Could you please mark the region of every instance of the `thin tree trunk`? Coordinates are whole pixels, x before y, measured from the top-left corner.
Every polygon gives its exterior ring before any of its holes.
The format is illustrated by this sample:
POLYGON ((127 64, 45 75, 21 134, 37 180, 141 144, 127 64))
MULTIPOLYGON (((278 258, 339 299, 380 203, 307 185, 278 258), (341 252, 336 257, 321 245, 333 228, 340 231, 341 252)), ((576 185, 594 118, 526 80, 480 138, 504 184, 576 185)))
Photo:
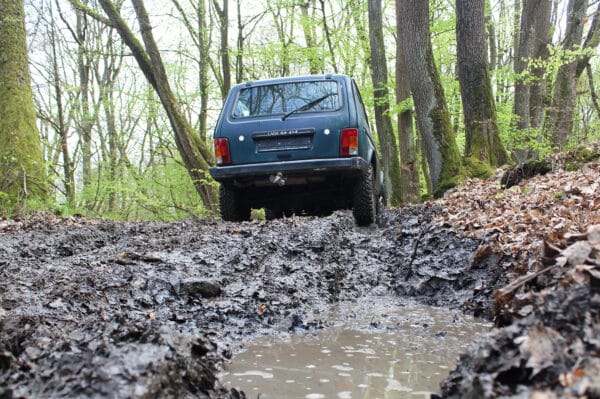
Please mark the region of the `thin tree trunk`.
POLYGON ((337 64, 333 44, 332 46, 331 35, 327 21, 326 11, 325 4, 325 0, 319 0, 320 2, 322 14, 322 22, 326 39, 328 46, 329 51, 332 59, 331 66, 336 74, 338 73, 338 68, 337 64))
POLYGON ((498 55, 497 44, 496 30, 491 8, 490 0, 485 0, 485 23, 487 35, 488 42, 489 62, 489 68, 491 72, 496 69, 498 55))
MULTIPOLYGON (((63 168, 65 192, 65 197, 69 206, 74 208, 75 202, 75 184, 73 168, 67 140, 67 129, 65 125, 65 119, 64 115, 62 87, 59 74, 58 59, 56 48, 57 47, 55 27, 53 24, 50 28, 50 44, 52 52, 52 64, 53 80, 57 109, 57 132, 60 139, 60 143, 63 161, 63 168)), ((51 18, 53 18, 52 11, 52 6, 50 5, 51 18)))
POLYGON ((597 116, 600 120, 600 107, 597 92, 596 94, 595 86, 593 78, 593 74, 592 69, 590 64, 588 63, 586 67, 586 71, 588 78, 592 103, 597 114, 597 116))
POLYGON ((244 63, 243 59, 244 55, 244 47, 245 41, 243 33, 244 29, 244 26, 242 22, 241 3, 242 0, 237 0, 237 40, 236 63, 236 83, 241 83, 244 79, 244 63))
POLYGON ((229 0, 223 0, 223 6, 219 6, 218 0, 214 0, 213 2, 219 18, 220 40, 220 46, 219 50, 221 61, 221 67, 223 82, 221 89, 221 95, 223 100, 225 99, 231 87, 231 70, 228 41, 229 21, 229 0))
POLYGON ((316 43, 316 33, 314 30, 314 26, 313 17, 310 15, 309 10, 312 1, 313 10, 314 8, 314 0, 301 2, 299 6, 301 11, 301 23, 306 43, 308 55, 309 69, 310 74, 317 74, 321 72, 323 68, 320 55, 316 43))
POLYGON ((200 96, 199 129, 201 139, 206 136, 207 130, 208 107, 209 97, 209 81, 208 77, 210 52, 210 46, 208 34, 207 14, 206 9, 205 0, 199 0, 197 4, 198 33, 197 31, 198 42, 199 58, 198 73, 200 96))
POLYGON ((398 148, 389 112, 389 91, 387 85, 387 63, 384 46, 382 20, 381 0, 368 0, 369 27, 372 79, 374 90, 374 100, 375 120, 381 149, 384 174, 384 181, 389 201, 393 205, 398 205, 402 200, 401 184, 401 175, 398 148))

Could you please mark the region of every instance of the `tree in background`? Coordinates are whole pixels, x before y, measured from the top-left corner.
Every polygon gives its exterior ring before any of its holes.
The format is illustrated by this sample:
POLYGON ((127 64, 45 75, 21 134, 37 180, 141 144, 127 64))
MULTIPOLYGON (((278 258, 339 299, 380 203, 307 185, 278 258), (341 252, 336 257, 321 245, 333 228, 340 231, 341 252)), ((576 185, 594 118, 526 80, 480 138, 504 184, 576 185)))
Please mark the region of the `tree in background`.
MULTIPOLYGON (((523 133, 518 134, 519 140, 523 143, 541 139, 531 136, 537 133, 533 131, 542 125, 544 110, 543 99, 546 93, 546 70, 543 66, 549 55, 549 46, 551 42, 551 34, 552 0, 525 0, 522 7, 518 40, 518 45, 515 51, 514 71, 516 75, 513 111, 516 117, 516 128, 523 133)), ((516 148, 514 153, 516 160, 522 162, 532 155, 528 148, 516 148)))
POLYGON ((479 177, 489 177, 492 173, 491 166, 496 167, 504 164, 508 161, 508 157, 499 135, 499 130, 496 118, 496 111, 488 69, 485 31, 484 0, 456 0, 456 7, 457 17, 456 21, 457 43, 458 72, 465 124, 465 130, 466 142, 464 155, 465 163, 472 175, 479 177))
POLYGON ((555 79, 552 100, 545 123, 546 134, 550 136, 555 147, 563 150, 571 135, 573 127, 573 115, 576 103, 578 80, 591 56, 590 51, 600 44, 600 23, 598 22, 600 10, 600 2, 585 40, 583 42, 584 27, 589 21, 587 13, 589 1, 585 0, 569 0, 567 11, 567 27, 565 37, 559 50, 566 62, 560 65, 555 79))
POLYGON ((415 107, 418 130, 422 140, 422 150, 427 162, 431 183, 430 192, 435 196, 441 196, 445 190, 454 186, 465 177, 460 154, 452 127, 443 89, 433 55, 431 40, 429 20, 429 0, 400 0, 400 13, 401 19, 397 22, 401 27, 402 33, 406 70, 410 84, 415 107))
POLYGON ((390 205, 399 205, 402 201, 402 197, 400 181, 401 176, 398 147, 391 120, 389 102, 388 75, 382 24, 382 0, 368 0, 370 50, 370 62, 372 73, 372 79, 374 91, 374 106, 376 127, 382 154, 383 171, 385 176, 384 181, 390 205))
POLYGON ((0 210, 5 212, 14 210, 23 206, 27 200, 45 200, 47 196, 46 174, 40 140, 36 123, 36 117, 32 95, 30 74, 28 64, 23 0, 0 0, 0 210))
MULTIPOLYGON (((396 24, 396 58, 395 67, 396 83, 395 87, 396 99, 398 106, 397 112, 398 138, 400 151, 401 169, 401 186, 402 202, 407 203, 412 203, 417 202, 420 198, 420 190, 418 164, 413 128, 413 107, 409 83, 406 76, 406 68, 402 32, 399 24, 396 24)), ((396 20, 400 21, 400 0, 396 0, 396 20)))

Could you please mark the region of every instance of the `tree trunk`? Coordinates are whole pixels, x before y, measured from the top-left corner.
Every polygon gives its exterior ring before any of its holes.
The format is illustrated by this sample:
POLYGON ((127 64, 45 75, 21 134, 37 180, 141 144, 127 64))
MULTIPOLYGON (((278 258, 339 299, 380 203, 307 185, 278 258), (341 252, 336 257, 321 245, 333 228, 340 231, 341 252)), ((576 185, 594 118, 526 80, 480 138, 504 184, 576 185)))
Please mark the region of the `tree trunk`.
MULTIPOLYGON (((534 29, 533 58, 540 61, 546 61, 549 57, 549 47, 552 42, 551 28, 552 26, 551 22, 553 6, 552 0, 537 0, 534 14, 534 29)), ((530 127, 534 128, 538 128, 542 126, 545 108, 544 101, 547 89, 547 82, 545 76, 547 70, 543 67, 540 66, 536 67, 532 67, 532 75, 534 78, 530 85, 529 104, 530 127)))
MULTIPOLYGON (((554 86, 554 91, 552 104, 546 122, 546 132, 551 135, 552 141, 557 148, 562 149, 566 145, 572 130, 573 122, 573 113, 576 101, 577 71, 578 61, 574 60, 559 67, 554 86)), ((578 46, 582 44, 584 22, 588 5, 588 0, 569 0, 567 15, 567 24, 566 35, 562 45, 563 50, 576 51, 578 46)))
POLYGON ((331 35, 328 23, 327 24, 327 19, 325 5, 325 0, 319 0, 320 2, 322 14, 322 23, 329 51, 331 58, 331 66, 336 74, 339 73, 334 50, 331 39, 331 35))
MULTIPOLYGON (((75 206, 75 183, 73 167, 68 145, 68 134, 65 122, 64 109, 63 105, 62 82, 60 81, 57 51, 57 42, 55 26, 54 24, 50 26, 50 43, 52 55, 52 68, 53 82, 56 99, 57 111, 57 115, 56 132, 60 139, 60 144, 63 162, 64 185, 65 189, 64 193, 68 206, 72 208, 75 206)), ((51 18, 53 19, 53 12, 51 3, 49 9, 51 18)))
POLYGON ((280 64, 280 72, 281 76, 288 76, 290 69, 290 60, 289 49, 290 43, 287 38, 283 18, 281 12, 280 4, 276 2, 274 9, 270 1, 266 4, 273 17, 273 19, 278 36, 281 47, 280 55, 281 59, 280 64))
POLYGON ((456 19, 457 41, 458 72, 465 124, 466 143, 464 156, 466 165, 470 168, 473 175, 479 177, 489 177, 492 173, 490 166, 499 166, 507 162, 508 156, 500 139, 496 116, 496 110, 488 71, 485 29, 484 0, 456 0, 457 21, 456 19))
POLYGON ((400 0, 401 25, 408 79, 409 79, 417 116, 417 122, 419 133, 422 138, 423 150, 429 169, 434 197, 441 196, 445 190, 454 186, 465 177, 461 162, 461 158, 452 128, 439 73, 435 64, 433 55, 429 25, 429 1, 423 0, 400 0))
POLYGON ((198 41, 199 59, 198 72, 200 96, 199 130, 200 137, 206 137, 207 129, 208 106, 209 100, 209 82, 208 77, 210 50, 209 36, 208 33, 206 5, 204 0, 199 0, 197 6, 198 31, 197 33, 198 41))
POLYGON ((316 43, 316 33, 314 27, 315 23, 313 17, 309 11, 310 6, 315 7, 315 0, 304 1, 299 4, 301 11, 301 23, 306 43, 310 74, 317 74, 323 71, 323 67, 322 58, 316 43))
POLYGON ((383 39, 381 0, 369 0, 368 5, 370 41, 370 56, 374 94, 374 101, 375 119, 382 155, 385 188, 391 205, 398 205, 402 200, 402 196, 400 183, 401 177, 398 148, 395 137, 389 112, 389 91, 387 85, 388 72, 383 39))
POLYGON ((89 90, 89 84, 90 66, 86 56, 86 33, 89 27, 85 18, 85 14, 80 10, 76 10, 76 25, 77 55, 79 77, 80 105, 81 121, 79 129, 79 136, 81 141, 82 155, 82 181, 84 189, 91 183, 92 155, 92 137, 93 119, 89 99, 90 95, 89 90))
POLYGON ((230 62, 228 41, 229 21, 229 0, 223 0, 222 8, 219 4, 217 0, 212 1, 219 17, 220 41, 220 46, 219 51, 221 58, 221 66, 223 81, 221 88, 222 99, 225 99, 231 87, 231 67, 230 62))
MULTIPOLYGON (((398 135, 400 152, 401 168, 401 184, 402 202, 407 203, 414 203, 420 200, 420 190, 418 164, 413 128, 413 121, 412 106, 401 109, 398 113, 398 135)), ((396 61, 395 65, 396 83, 396 100, 398 104, 402 104, 410 100, 411 93, 409 83, 406 76, 406 68, 404 50, 404 42, 399 22, 401 18, 400 11, 400 0, 396 0, 396 32, 397 36, 396 47, 396 61)))
POLYGON ((28 63, 23 0, 0 0, 0 210, 7 211, 15 210, 24 205, 26 200, 45 200, 48 194, 43 154, 37 127, 28 63))
POLYGON ((236 83, 241 83, 244 78, 244 51, 245 39, 243 33, 244 29, 244 25, 242 22, 241 4, 242 0, 237 0, 237 41, 236 58, 236 83))
POLYGON ((488 48, 489 56, 489 67, 490 71, 496 70, 497 59, 498 57, 497 42, 495 24, 492 15, 490 0, 485 0, 485 22, 487 37, 489 45, 489 50, 488 48))

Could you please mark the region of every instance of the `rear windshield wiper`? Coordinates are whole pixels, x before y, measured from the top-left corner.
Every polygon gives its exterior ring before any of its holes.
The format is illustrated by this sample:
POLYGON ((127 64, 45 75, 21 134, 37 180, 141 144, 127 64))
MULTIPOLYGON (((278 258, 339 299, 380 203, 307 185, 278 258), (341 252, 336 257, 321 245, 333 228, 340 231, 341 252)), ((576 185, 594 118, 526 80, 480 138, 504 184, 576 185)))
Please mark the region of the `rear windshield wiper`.
POLYGON ((281 120, 283 121, 296 112, 305 111, 317 105, 327 98, 333 95, 335 95, 338 93, 330 93, 323 96, 309 102, 291 111, 290 111, 283 115, 281 120))

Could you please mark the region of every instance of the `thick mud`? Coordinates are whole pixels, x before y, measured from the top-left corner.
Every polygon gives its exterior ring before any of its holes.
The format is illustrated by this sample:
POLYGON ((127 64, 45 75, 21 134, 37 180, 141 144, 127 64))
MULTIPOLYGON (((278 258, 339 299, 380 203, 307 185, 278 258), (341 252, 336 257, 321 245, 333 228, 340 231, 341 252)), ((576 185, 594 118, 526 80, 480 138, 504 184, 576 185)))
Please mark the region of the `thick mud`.
POLYGON ((475 316, 491 318, 493 288, 502 285, 510 260, 498 254, 486 240, 465 239, 431 221, 433 209, 416 205, 387 214, 381 226, 357 229, 349 212, 338 212, 326 218, 296 218, 235 224, 191 219, 176 223, 122 223, 74 218, 61 220, 45 215, 19 222, 0 221, 0 397, 173 397, 232 398, 245 397, 244 393, 223 388, 215 376, 227 359, 249 340, 283 331, 316 330, 329 324, 321 315, 333 304, 359 302, 366 297, 410 297, 421 303, 463 310, 475 316))

